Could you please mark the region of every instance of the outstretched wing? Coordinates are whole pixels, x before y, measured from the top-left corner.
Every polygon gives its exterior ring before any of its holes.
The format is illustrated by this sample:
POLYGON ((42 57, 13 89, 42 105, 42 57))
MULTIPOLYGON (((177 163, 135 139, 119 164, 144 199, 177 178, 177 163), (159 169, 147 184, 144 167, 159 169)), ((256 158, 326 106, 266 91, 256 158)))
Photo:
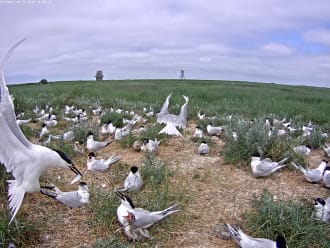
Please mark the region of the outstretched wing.
POLYGON ((4 73, 4 68, 6 63, 9 59, 10 55, 14 52, 15 48, 19 46, 25 39, 23 39, 12 47, 7 53, 1 64, 1 70, 0 91, 0 112, 7 123, 7 124, 11 131, 22 144, 28 148, 31 148, 32 145, 25 137, 17 124, 15 114, 13 101, 9 93, 7 86, 5 82, 4 73))

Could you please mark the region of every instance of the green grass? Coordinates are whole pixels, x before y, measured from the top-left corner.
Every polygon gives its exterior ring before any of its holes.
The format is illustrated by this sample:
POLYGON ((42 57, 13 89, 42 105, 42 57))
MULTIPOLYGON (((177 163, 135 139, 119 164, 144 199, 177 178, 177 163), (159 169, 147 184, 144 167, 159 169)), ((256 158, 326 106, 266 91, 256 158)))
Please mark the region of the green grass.
MULTIPOLYGON (((176 203, 180 206, 181 210, 189 201, 189 197, 187 195, 187 189, 183 187, 176 189, 170 187, 170 178, 172 174, 169 171, 164 161, 157 160, 151 156, 147 156, 141 168, 141 175, 144 181, 144 185, 142 191, 138 193, 124 193, 130 196, 137 207, 141 207, 153 211, 164 209, 176 203)), ((110 237, 104 240, 98 240, 94 247, 107 247, 106 245, 118 242, 118 238, 120 241, 119 248, 123 243, 124 235, 122 229, 114 233, 120 226, 116 218, 116 209, 120 204, 120 200, 114 192, 103 192, 92 187, 91 200, 91 207, 93 214, 93 219, 94 225, 101 226, 110 237)), ((186 216, 177 213, 175 218, 170 217, 162 221, 158 224, 156 229, 150 228, 152 239, 137 245, 136 247, 147 247, 155 245, 162 241, 157 233, 161 230, 168 228, 175 229, 181 226, 185 221, 186 216)), ((121 164, 115 167, 113 178, 117 178, 124 173, 127 173, 129 166, 121 164)))
POLYGON ((242 229, 254 237, 262 237, 274 240, 278 234, 282 234, 287 239, 288 247, 303 248, 311 248, 330 247, 330 234, 329 223, 321 222, 312 218, 312 206, 295 200, 286 200, 281 196, 276 199, 266 189, 260 197, 255 197, 252 204, 255 211, 246 214, 246 219, 242 229))

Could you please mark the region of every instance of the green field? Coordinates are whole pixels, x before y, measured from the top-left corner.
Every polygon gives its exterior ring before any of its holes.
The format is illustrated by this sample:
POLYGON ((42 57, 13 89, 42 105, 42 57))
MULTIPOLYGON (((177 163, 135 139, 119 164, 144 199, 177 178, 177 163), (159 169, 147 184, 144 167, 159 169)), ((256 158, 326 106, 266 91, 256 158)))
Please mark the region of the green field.
MULTIPOLYGON (((204 129, 209 122, 215 125, 221 125, 226 129, 221 137, 222 145, 209 137, 205 138, 214 152, 207 158, 214 159, 223 158, 224 162, 218 165, 217 170, 222 171, 221 166, 238 168, 246 172, 247 180, 253 182, 258 179, 251 178, 249 170, 249 159, 252 153, 257 152, 276 161, 287 155, 291 161, 298 161, 306 165, 309 161, 292 153, 292 146, 310 143, 318 159, 324 157, 322 145, 330 140, 322 134, 330 132, 330 88, 324 88, 230 81, 184 80, 113 80, 103 81, 51 82, 47 84, 33 84, 9 85, 9 91, 14 96, 15 111, 25 111, 24 119, 35 116, 31 110, 36 106, 43 108, 47 105, 53 107, 59 123, 54 130, 59 133, 72 127, 62 119, 64 105, 74 105, 80 108, 85 108, 90 116, 91 109, 100 105, 107 114, 100 120, 104 122, 108 118, 117 118, 119 123, 125 114, 115 116, 109 113, 110 108, 120 108, 143 115, 143 108, 151 108, 157 113, 168 94, 172 93, 169 112, 178 113, 184 100, 181 95, 189 96, 188 115, 188 122, 191 129, 198 125, 204 129), (290 121, 300 131, 283 137, 268 137, 264 124, 264 118, 290 121), (303 137, 300 128, 312 122, 315 131, 310 137, 303 137), (216 116, 211 120, 198 120, 197 112, 204 112, 209 117, 216 116), (237 131, 238 140, 233 140, 232 131, 237 131)), ((142 207, 149 209, 161 209, 176 201, 185 210, 175 218, 170 218, 152 230, 153 240, 137 243, 135 247, 171 247, 178 246, 184 241, 176 240, 177 236, 184 237, 190 226, 204 226, 202 215, 198 216, 193 208, 204 209, 203 202, 199 204, 197 196, 201 185, 211 189, 220 181, 213 172, 196 169, 187 174, 179 169, 175 170, 171 167, 171 152, 168 158, 163 154, 162 160, 157 158, 144 157, 144 168, 142 172, 146 186, 139 196, 133 196, 135 202, 143 203, 142 207), (178 174, 187 181, 178 180, 178 174)), ((272 238, 279 232, 285 235, 291 247, 301 248, 322 247, 330 245, 329 232, 329 225, 315 221, 309 222, 312 208, 297 198, 289 201, 279 193, 277 202, 273 200, 271 193, 265 192, 259 199, 248 196, 254 211, 240 214, 240 218, 246 216, 243 226, 244 230, 257 236, 272 238), (308 224, 308 235, 303 231, 308 224), (281 223, 279 219, 285 219, 286 223, 281 223), (267 227, 262 230, 259 225, 267 227)), ((118 224, 115 217, 118 200, 113 192, 103 192, 96 188, 96 181, 94 175, 87 175, 87 180, 90 186, 92 202, 86 211, 91 213, 87 221, 79 211, 78 218, 92 230, 91 233, 101 236, 91 245, 95 247, 130 247, 123 236, 117 233, 118 224)), ((7 244, 9 240, 15 241, 20 247, 39 246, 42 239, 39 235, 45 230, 54 230, 52 222, 61 222, 63 216, 55 214, 48 220, 43 218, 37 223, 38 217, 18 214, 18 223, 7 228, 8 218, 7 205, 2 203, 0 219, 0 246, 7 244)), ((188 151, 196 146, 200 140, 191 138, 191 131, 181 130, 186 139, 166 141, 163 149, 171 150, 175 144, 176 149, 184 149, 188 151)), ((128 163, 119 163, 106 174, 96 176, 102 178, 107 175, 112 185, 119 186, 129 167, 128 163)), ((135 154, 132 150, 133 140, 141 140, 145 136, 132 134, 116 144, 130 156, 135 154)), ((56 142, 52 147, 64 151, 81 164, 85 164, 87 153, 80 157, 73 153, 71 144, 56 142)), ((89 123, 74 128, 77 139, 84 143, 87 131, 91 129, 97 134, 99 126, 89 123)), ((161 125, 155 123, 155 117, 148 118, 147 131, 148 138, 164 138, 157 135, 161 125)), ((35 143, 40 124, 33 123, 23 129, 25 135, 35 143)), ((0 170, 1 185, 0 190, 0 201, 5 203, 5 179, 9 176, 0 170)), ((36 198, 40 203, 39 212, 47 214, 47 205, 44 198, 36 198)), ((258 187, 265 187, 260 178, 258 187)), ((313 196, 312 186, 307 190, 313 196)), ((182 247, 189 247, 186 242, 182 247)), ((268 180, 279 180, 275 177, 268 180)), ((210 243, 207 247, 215 247, 210 243)), ((31 203, 23 202, 25 206, 31 203)), ((53 203, 52 208, 58 207, 53 203)))

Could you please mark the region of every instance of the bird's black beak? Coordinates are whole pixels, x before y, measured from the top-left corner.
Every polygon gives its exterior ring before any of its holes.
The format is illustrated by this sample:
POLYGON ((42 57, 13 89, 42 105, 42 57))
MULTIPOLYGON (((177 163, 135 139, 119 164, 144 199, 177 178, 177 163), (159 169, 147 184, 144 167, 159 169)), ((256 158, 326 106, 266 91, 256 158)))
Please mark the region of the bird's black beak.
POLYGON ((82 178, 82 175, 80 171, 76 168, 74 164, 72 164, 69 166, 70 170, 72 170, 76 175, 80 175, 82 178))
POLYGON ((124 196, 121 192, 117 191, 115 192, 116 194, 120 199, 124 200, 124 196))

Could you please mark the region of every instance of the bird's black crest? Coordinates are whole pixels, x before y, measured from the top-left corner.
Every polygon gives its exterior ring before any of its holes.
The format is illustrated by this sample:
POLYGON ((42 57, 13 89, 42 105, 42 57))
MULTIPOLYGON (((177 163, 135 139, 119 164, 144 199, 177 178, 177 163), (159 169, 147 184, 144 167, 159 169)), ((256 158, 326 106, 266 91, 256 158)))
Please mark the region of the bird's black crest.
POLYGON ((149 143, 149 139, 145 139, 147 138, 143 139, 143 144, 145 144, 149 143))
POLYGON ((53 150, 59 154, 61 158, 67 162, 67 163, 72 164, 74 164, 72 162, 64 152, 54 149, 53 150))
POLYGON ((325 206, 326 203, 324 199, 320 198, 316 198, 315 201, 319 203, 324 206, 325 206))
POLYGON ((112 123, 112 120, 109 120, 105 123, 108 124, 112 123))
POLYGON ((138 171, 138 167, 136 166, 132 166, 131 168, 131 172, 134 174, 138 171))
POLYGON ((287 246, 285 238, 281 235, 279 235, 278 237, 277 235, 276 243, 277 247, 280 248, 286 248, 287 246))
POLYGON ((92 131, 88 131, 87 133, 87 137, 94 134, 93 133, 92 131))
POLYGON ((307 144, 306 147, 310 149, 312 149, 312 147, 311 146, 307 144))
POLYGON ((84 182, 80 182, 79 185, 81 186, 85 186, 88 185, 84 182))
POLYGON ((46 127, 47 125, 44 123, 42 123, 42 127, 46 127))
POLYGON ((88 155, 90 158, 90 156, 95 157, 95 153, 94 152, 90 152, 88 155))

